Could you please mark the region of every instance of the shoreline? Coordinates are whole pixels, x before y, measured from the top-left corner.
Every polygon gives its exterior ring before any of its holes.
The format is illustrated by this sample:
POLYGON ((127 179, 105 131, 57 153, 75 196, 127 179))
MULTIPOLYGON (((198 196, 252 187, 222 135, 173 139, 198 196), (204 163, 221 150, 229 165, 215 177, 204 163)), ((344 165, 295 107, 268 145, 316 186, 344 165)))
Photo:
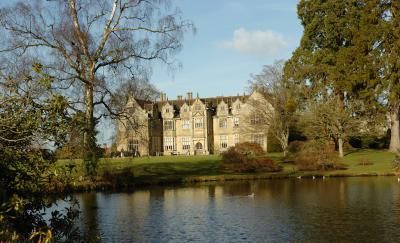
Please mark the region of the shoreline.
POLYGON ((132 190, 152 186, 169 186, 194 185, 199 183, 250 180, 288 179, 300 177, 311 180, 314 175, 318 179, 323 176, 327 178, 344 177, 400 176, 400 172, 395 167, 393 163, 396 155, 385 150, 368 150, 355 151, 346 155, 342 160, 346 169, 301 171, 292 163, 283 162, 282 153, 268 153, 269 157, 282 166, 283 170, 278 172, 268 172, 238 173, 224 170, 221 157, 217 155, 141 157, 133 158, 110 158, 100 159, 97 175, 92 178, 86 176, 83 161, 79 160, 59 160, 53 169, 59 173, 48 185, 47 191, 52 192, 106 191, 132 190), (362 163, 366 160, 371 161, 368 165, 362 163))
POLYGON ((359 177, 363 177, 400 176, 400 174, 396 172, 382 173, 370 172, 372 173, 356 173, 352 174, 348 173, 321 173, 305 172, 303 173, 286 173, 264 174, 239 174, 204 176, 192 176, 180 178, 175 178, 152 181, 133 182, 128 181, 118 184, 105 181, 99 181, 95 182, 85 181, 81 184, 76 185, 67 185, 62 188, 56 187, 48 191, 51 193, 56 193, 54 194, 69 192, 69 193, 96 192, 108 192, 133 191, 133 190, 156 186, 185 186, 198 185, 202 183, 215 182, 248 181, 265 180, 288 179, 295 179, 299 180, 299 175, 303 179, 309 180, 314 178, 320 180, 324 177, 327 179, 330 178, 359 177))

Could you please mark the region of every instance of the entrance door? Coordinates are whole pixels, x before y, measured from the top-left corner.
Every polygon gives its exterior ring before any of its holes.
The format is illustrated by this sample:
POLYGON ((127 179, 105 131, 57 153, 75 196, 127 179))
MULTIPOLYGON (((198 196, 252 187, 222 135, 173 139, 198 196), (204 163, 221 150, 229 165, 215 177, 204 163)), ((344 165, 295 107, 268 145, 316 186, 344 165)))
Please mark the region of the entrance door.
POLYGON ((196 156, 198 154, 202 154, 203 152, 203 147, 201 142, 197 142, 195 146, 195 150, 196 148, 195 152, 196 156))

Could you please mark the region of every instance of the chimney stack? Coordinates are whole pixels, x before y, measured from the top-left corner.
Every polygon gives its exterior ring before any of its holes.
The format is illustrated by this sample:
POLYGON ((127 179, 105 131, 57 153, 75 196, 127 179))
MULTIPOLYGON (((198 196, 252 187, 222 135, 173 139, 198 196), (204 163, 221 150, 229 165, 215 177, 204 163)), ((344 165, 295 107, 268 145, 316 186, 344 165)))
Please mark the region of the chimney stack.
POLYGON ((192 100, 193 96, 192 98, 192 92, 187 92, 187 97, 189 101, 192 100))
POLYGON ((177 98, 180 102, 182 99, 182 95, 178 95, 177 98))
POLYGON ((160 101, 162 102, 167 101, 166 93, 161 92, 160 95, 160 101))

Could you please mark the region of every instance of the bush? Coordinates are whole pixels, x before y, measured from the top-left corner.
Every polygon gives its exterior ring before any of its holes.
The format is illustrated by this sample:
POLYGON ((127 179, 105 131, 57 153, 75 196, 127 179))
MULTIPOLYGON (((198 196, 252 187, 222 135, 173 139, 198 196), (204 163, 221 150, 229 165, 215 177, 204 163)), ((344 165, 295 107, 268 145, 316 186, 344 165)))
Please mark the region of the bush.
POLYGON ((289 143, 288 149, 289 153, 297 153, 301 151, 305 143, 304 141, 300 141, 296 140, 297 141, 293 141, 289 143))
POLYGON ((246 142, 244 143, 240 143, 233 147, 230 147, 227 151, 222 153, 222 159, 224 168, 231 171, 240 172, 255 172, 266 171, 270 172, 275 171, 281 171, 282 167, 278 166, 275 161, 270 158, 266 156, 265 151, 258 144, 246 142))
POLYGON ((359 160, 358 165, 366 166, 367 165, 371 165, 375 164, 368 159, 369 158, 362 158, 360 159, 359 160))
POLYGON ((319 144, 315 142, 307 142, 302 145, 300 151, 292 154, 295 164, 299 170, 304 171, 327 170, 331 170, 346 169, 345 165, 341 164, 336 152, 331 147, 333 146, 327 146, 319 144))
POLYGON ((276 138, 277 137, 273 136, 270 132, 268 135, 268 144, 267 151, 270 152, 282 152, 282 148, 280 143, 279 142, 276 138))
POLYGON ((356 136, 350 137, 349 142, 350 145, 354 148, 361 148, 380 149, 389 148, 390 138, 390 133, 383 136, 369 135, 360 136, 356 136))
POLYGON ((400 171, 400 156, 398 153, 397 155, 396 153, 395 158, 393 162, 393 166, 394 168, 397 172, 400 171))

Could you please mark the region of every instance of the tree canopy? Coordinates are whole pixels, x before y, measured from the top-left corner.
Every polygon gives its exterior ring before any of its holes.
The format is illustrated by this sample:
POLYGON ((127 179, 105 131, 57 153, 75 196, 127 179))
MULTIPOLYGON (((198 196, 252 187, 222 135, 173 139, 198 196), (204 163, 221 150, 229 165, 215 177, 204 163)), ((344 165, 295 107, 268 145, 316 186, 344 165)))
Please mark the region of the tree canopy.
POLYGON ((300 86, 308 100, 319 103, 334 99, 338 109, 338 114, 334 116, 337 129, 332 138, 341 148, 349 133, 345 127, 351 128, 349 121, 365 112, 365 110, 354 110, 354 103, 361 99, 366 102, 364 108, 372 109, 379 101, 380 94, 378 88, 382 86, 381 64, 382 60, 380 47, 382 34, 382 16, 384 12, 381 0, 364 1, 360 0, 334 1, 310 0, 312 1, 301 1, 298 5, 298 15, 304 28, 304 32, 299 46, 285 66, 285 76, 294 83, 300 86), (342 119, 342 114, 347 114, 346 119, 342 119))
MULTIPOLYGON (((150 74, 152 61, 157 61, 170 65, 177 64, 172 56, 181 49, 183 36, 185 32, 194 28, 190 21, 183 19, 180 10, 172 8, 168 0, 91 0, 87 1, 73 0, 64 1, 60 0, 52 1, 36 0, 16 3, 0 10, 0 27, 3 34, 0 44, 0 51, 5 60, 23 60, 27 62, 40 59, 46 72, 53 76, 56 82, 52 83, 53 88, 64 94, 69 100, 72 108, 85 112, 84 145, 87 161, 93 160, 95 155, 95 132, 96 120, 105 116, 116 118, 122 115, 126 111, 115 105, 120 96, 125 97, 121 92, 130 92, 130 89, 121 89, 121 84, 134 89, 135 85, 125 85, 140 80, 147 81, 150 74)), ((9 71, 6 64, 1 69, 9 71)))

